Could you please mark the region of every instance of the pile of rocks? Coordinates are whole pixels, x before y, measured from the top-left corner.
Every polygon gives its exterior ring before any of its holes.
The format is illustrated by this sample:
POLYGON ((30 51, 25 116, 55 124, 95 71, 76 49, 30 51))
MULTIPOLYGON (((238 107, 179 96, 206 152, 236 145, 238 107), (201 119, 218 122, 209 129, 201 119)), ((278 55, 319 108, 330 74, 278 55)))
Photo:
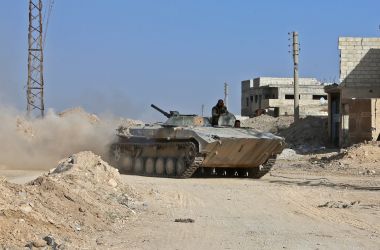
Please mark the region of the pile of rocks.
POLYGON ((138 200, 141 199, 131 187, 123 183, 117 170, 110 166, 99 157, 91 152, 81 152, 61 161, 58 166, 47 174, 39 177, 26 185, 18 185, 7 182, 4 178, 0 179, 0 247, 13 248, 28 246, 42 247, 47 245, 59 247, 88 247, 92 248, 98 244, 96 240, 103 231, 112 231, 112 229, 126 227, 129 218, 139 212, 138 200))

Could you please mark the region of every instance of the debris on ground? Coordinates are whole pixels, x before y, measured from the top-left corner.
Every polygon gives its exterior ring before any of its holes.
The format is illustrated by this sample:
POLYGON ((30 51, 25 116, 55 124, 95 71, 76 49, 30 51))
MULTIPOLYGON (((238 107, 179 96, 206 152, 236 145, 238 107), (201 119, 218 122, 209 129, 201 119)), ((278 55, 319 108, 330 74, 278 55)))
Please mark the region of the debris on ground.
POLYGON ((368 162, 372 162, 374 163, 379 162, 380 164, 380 142, 376 141, 372 142, 373 141, 369 142, 366 142, 353 145, 347 149, 343 149, 341 153, 337 154, 336 156, 330 157, 330 160, 334 160, 335 161, 340 160, 342 161, 347 160, 354 161, 358 163, 368 162))
POLYGON ((180 219, 175 219, 174 222, 185 223, 193 223, 196 221, 194 219, 188 218, 178 218, 180 219))
POLYGON ((8 182, 3 178, 0 179, 0 248, 18 248, 26 246, 43 247, 47 245, 54 248, 89 247, 97 245, 96 240, 103 231, 110 231, 124 227, 130 217, 139 212, 140 207, 133 202, 140 199, 133 188, 123 183, 117 170, 106 163, 98 156, 88 151, 75 154, 61 161, 57 167, 46 174, 24 185, 13 184, 8 182))
POLYGON ((324 204, 320 205, 317 206, 320 208, 352 208, 352 207, 360 204, 360 201, 347 202, 339 201, 329 201, 324 204))
POLYGON ((309 158, 309 162, 314 166, 318 166, 318 167, 348 174, 355 175, 365 175, 372 176, 380 174, 380 142, 366 142, 353 145, 347 149, 343 149, 339 152, 331 154, 324 156, 314 156, 309 158))

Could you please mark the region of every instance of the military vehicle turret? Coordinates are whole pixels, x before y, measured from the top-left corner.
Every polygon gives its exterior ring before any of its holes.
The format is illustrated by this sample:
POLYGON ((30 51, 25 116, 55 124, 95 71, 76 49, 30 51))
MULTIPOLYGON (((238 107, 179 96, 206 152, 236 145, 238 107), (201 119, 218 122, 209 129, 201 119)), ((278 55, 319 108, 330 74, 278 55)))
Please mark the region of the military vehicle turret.
POLYGON ((269 133, 262 132, 249 128, 234 127, 236 119, 234 115, 230 113, 220 116, 218 126, 211 126, 210 119, 196 115, 184 115, 176 111, 166 112, 152 104, 151 106, 168 118, 166 122, 129 127, 118 127, 118 141, 111 145, 110 152, 113 165, 119 169, 121 173, 151 176, 156 176, 182 178, 188 178, 194 176, 222 176, 260 178, 268 172, 273 165, 278 154, 282 152, 285 145, 284 139, 269 133))

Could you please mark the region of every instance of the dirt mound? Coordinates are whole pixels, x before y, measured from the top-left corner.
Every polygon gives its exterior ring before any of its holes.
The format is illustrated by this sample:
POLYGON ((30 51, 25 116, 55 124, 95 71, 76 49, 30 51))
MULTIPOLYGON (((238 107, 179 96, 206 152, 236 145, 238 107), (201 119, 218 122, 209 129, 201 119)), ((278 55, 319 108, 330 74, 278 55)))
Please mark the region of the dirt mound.
POLYGON ((322 117, 310 116, 301 119, 295 124, 292 116, 273 117, 268 115, 262 115, 257 117, 252 118, 241 121, 241 127, 248 127, 260 130, 264 132, 270 132, 284 137, 289 147, 297 150, 303 153, 306 152, 317 150, 326 145, 328 140, 327 129, 327 117, 322 117))
POLYGON ((367 142, 354 145, 337 153, 329 154, 328 156, 316 157, 311 157, 309 161, 312 165, 317 166, 326 170, 334 171, 352 175, 359 175, 376 176, 380 174, 380 142, 367 142))
POLYGON ((244 127, 248 127, 259 130, 265 132, 277 133, 282 130, 287 128, 288 127, 292 124, 294 120, 292 116, 287 116, 275 117, 267 115, 262 115, 257 117, 246 119, 241 121, 241 126, 244 127))
POLYGON ((308 117, 301 119, 297 122, 292 124, 287 128, 280 131, 279 135, 284 137, 288 145, 293 148, 302 153, 313 151, 317 150, 326 145, 328 141, 327 126, 327 117, 322 117, 308 116, 308 117))
POLYGON ((11 248, 36 245, 65 246, 67 250, 73 247, 86 247, 93 248, 98 244, 102 231, 110 231, 123 228, 129 217, 134 215, 139 208, 137 200, 138 196, 131 187, 123 183, 117 170, 112 167, 91 152, 81 152, 61 161, 57 168, 25 185, 10 184, 4 178, 0 180, 0 247, 7 247, 11 248))
POLYGON ((359 163, 371 162, 372 163, 380 162, 380 142, 369 142, 365 143, 362 143, 354 145, 348 148, 336 156, 336 160, 340 159, 343 160, 353 161, 359 163))
POLYGON ((100 121, 99 117, 94 114, 87 113, 83 108, 79 107, 77 107, 73 108, 67 109, 57 114, 61 117, 75 116, 79 116, 87 120, 88 122, 93 123, 97 123, 100 121))

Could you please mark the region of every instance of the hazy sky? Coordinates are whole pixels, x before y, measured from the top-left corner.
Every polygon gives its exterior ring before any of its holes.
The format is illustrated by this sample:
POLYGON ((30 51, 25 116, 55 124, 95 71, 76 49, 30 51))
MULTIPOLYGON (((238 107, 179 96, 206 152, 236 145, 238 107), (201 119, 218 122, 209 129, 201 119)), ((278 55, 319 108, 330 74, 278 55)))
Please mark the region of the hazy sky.
MULTIPOLYGON (((159 118, 149 106, 152 102, 165 109, 178 110, 189 113, 200 113, 204 103, 208 114, 218 98, 223 98, 223 82, 228 82, 230 86, 230 110, 240 114, 240 80, 261 76, 292 76, 292 59, 288 51, 288 32, 295 30, 300 33, 301 52, 300 57, 300 75, 304 77, 316 77, 321 80, 330 81, 339 79, 339 55, 336 42, 339 36, 380 36, 380 0, 335 0, 302 1, 206 0, 179 1, 159 0, 134 0, 56 0, 48 28, 45 55, 45 106, 60 111, 68 107, 81 106, 91 112, 111 112, 120 115, 136 118, 159 118)), ((23 110, 26 105, 25 89, 27 74, 27 44, 28 0, 1 0, 0 17, 0 103, 7 103, 23 110)))

